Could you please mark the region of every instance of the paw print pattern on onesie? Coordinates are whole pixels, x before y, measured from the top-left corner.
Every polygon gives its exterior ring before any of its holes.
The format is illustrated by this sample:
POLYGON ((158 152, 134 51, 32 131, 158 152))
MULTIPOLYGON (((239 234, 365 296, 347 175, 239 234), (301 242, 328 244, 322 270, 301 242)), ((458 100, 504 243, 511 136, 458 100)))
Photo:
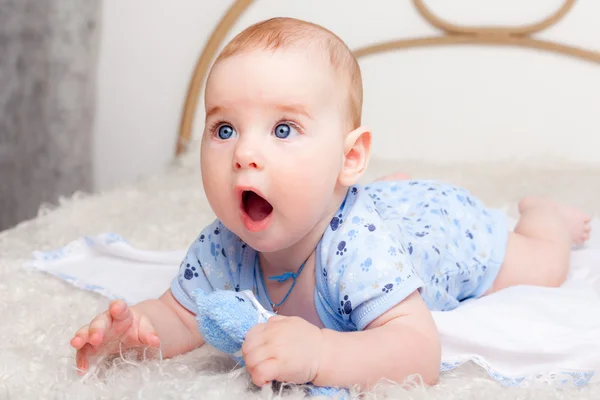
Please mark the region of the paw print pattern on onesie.
POLYGON ((430 181, 411 181, 406 184, 399 184, 396 194, 402 200, 396 205, 405 211, 402 217, 403 241, 412 258, 419 261, 418 273, 428 283, 422 292, 431 309, 446 310, 455 308, 459 302, 475 293, 487 272, 496 235, 495 225, 504 225, 497 213, 495 218, 482 203, 467 190, 446 184, 430 181))
POLYGON ((188 280, 190 280, 194 278, 195 277, 197 278, 199 275, 195 266, 192 266, 188 263, 186 263, 186 267, 184 273, 184 278, 188 280))
POLYGON ((254 257, 248 257, 253 251, 238 237, 230 231, 218 220, 214 220, 211 224, 207 225, 193 242, 187 252, 176 276, 171 283, 171 291, 180 304, 192 312, 195 312, 194 291, 199 288, 206 292, 217 290, 230 290, 235 291, 252 290, 255 286, 254 280, 246 278, 252 275, 254 257))
POLYGON ((366 259, 365 260, 361 265, 362 268, 361 268, 363 272, 368 272, 370 269, 372 265, 372 260, 370 257, 366 259))
POLYGON ((354 216, 352 219, 352 224, 356 227, 347 233, 353 232, 353 237, 354 235, 355 237, 359 230, 366 230, 370 232, 374 232, 377 228, 375 224, 372 222, 364 218, 362 218, 358 216, 354 216))
POLYGON ((340 306, 338 309, 338 313, 341 315, 350 315, 352 311, 352 304, 350 300, 348 295, 345 295, 343 299, 340 302, 340 306))
MULTIPOLYGON (((363 329, 367 319, 371 320, 371 314, 377 311, 378 304, 385 304, 384 296, 397 296, 398 302, 421 285, 419 278, 413 273, 414 279, 409 278, 412 268, 401 250, 402 245, 397 239, 397 232, 382 228, 382 219, 373 203, 373 199, 361 188, 351 188, 340 211, 346 222, 344 229, 334 229, 337 225, 337 213, 323 238, 321 261, 324 264, 318 267, 324 271, 320 276, 322 284, 328 287, 326 291, 334 296, 328 306, 322 307, 334 313, 338 323, 349 329, 363 329), (403 289, 396 287, 405 284, 403 289), (399 269, 399 265, 407 266, 399 269)), ((384 198, 384 193, 379 193, 379 197, 384 198)))
POLYGON ((450 310, 477 290, 489 268, 496 227, 499 223, 479 200, 463 189, 432 181, 416 181, 388 182, 383 181, 364 186, 358 185, 350 189, 342 206, 331 222, 322 239, 321 254, 322 282, 332 297, 327 308, 334 313, 338 323, 343 324, 349 329, 358 329, 419 288, 426 303, 431 310, 450 310), (351 313, 343 312, 343 306, 347 301, 351 306, 351 313))
POLYGON ((330 226, 333 231, 336 231, 342 224, 343 222, 342 215, 341 213, 333 217, 333 218, 330 223, 330 226))
POLYGON ((346 241, 343 240, 338 243, 337 248, 336 254, 340 256, 344 255, 347 251, 348 250, 346 246, 346 241))

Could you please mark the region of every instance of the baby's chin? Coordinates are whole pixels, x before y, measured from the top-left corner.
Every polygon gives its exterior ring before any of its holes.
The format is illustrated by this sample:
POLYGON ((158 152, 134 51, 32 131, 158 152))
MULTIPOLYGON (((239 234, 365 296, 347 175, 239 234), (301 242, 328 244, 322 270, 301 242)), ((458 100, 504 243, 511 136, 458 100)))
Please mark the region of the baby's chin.
POLYGON ((260 234, 245 232, 241 235, 238 235, 246 244, 256 251, 264 254, 279 252, 289 248, 294 244, 294 241, 288 238, 282 237, 282 235, 276 235, 271 233, 261 232, 260 234))

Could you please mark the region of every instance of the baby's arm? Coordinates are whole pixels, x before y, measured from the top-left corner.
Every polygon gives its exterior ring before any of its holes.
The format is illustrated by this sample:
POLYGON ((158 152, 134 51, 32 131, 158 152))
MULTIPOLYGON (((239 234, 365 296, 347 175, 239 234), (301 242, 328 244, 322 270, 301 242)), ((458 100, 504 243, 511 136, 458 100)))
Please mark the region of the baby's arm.
POLYGON ((123 301, 112 301, 107 311, 97 316, 87 325, 78 330, 71 341, 71 345, 77 350, 76 362, 81 374, 89 369, 89 357, 96 355, 105 355, 119 352, 120 344, 122 349, 150 346, 155 347, 161 347, 162 355, 166 358, 185 353, 203 345, 203 340, 196 326, 195 316, 179 304, 168 289, 160 298, 143 301, 129 308, 123 301))
POLYGON ((323 330, 324 349, 317 375, 313 383, 320 386, 350 387, 357 385, 364 389, 368 389, 383 379, 387 379, 400 384, 410 375, 418 373, 426 384, 434 384, 438 381, 441 358, 441 347, 437 329, 431 313, 425 304, 419 293, 415 291, 399 304, 369 324, 365 330, 354 332, 339 332, 327 329, 323 330))
POLYGON ((186 353, 202 345, 204 341, 198 330, 195 315, 182 306, 172 295, 171 290, 167 290, 159 299, 142 302, 134 306, 139 312, 147 316, 154 326, 156 332, 160 340, 163 357, 167 358, 186 353))

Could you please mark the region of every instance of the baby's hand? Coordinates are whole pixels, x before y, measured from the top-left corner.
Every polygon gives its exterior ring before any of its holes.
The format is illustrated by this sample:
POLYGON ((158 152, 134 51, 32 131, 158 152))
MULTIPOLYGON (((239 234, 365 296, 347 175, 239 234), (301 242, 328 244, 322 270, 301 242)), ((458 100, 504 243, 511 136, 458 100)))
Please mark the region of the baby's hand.
POLYGON ((159 347, 160 341, 150 320, 146 317, 128 306, 125 302, 119 300, 111 302, 108 310, 94 318, 91 322, 78 330, 70 342, 71 346, 77 349, 76 362, 80 376, 89 370, 89 357, 100 353, 105 354, 112 354, 119 351, 119 341, 122 349, 146 346, 159 347))
POLYGON ((316 377, 318 373, 323 344, 323 334, 319 328, 298 317, 273 316, 265 323, 254 326, 247 334, 242 348, 242 352, 248 371, 251 375, 253 382, 258 386, 262 386, 272 381, 301 384, 312 382, 316 377))

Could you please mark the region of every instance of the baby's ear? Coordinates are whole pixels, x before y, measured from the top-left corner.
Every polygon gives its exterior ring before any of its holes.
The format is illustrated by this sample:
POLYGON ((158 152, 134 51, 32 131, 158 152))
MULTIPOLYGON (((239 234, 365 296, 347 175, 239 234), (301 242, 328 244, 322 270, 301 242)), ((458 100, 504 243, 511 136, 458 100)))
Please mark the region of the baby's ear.
POLYGON ((342 170, 339 177, 339 183, 345 186, 350 186, 356 183, 360 178, 366 169, 370 158, 371 150, 371 131, 366 127, 362 126, 347 134, 344 146, 344 162, 342 170))

